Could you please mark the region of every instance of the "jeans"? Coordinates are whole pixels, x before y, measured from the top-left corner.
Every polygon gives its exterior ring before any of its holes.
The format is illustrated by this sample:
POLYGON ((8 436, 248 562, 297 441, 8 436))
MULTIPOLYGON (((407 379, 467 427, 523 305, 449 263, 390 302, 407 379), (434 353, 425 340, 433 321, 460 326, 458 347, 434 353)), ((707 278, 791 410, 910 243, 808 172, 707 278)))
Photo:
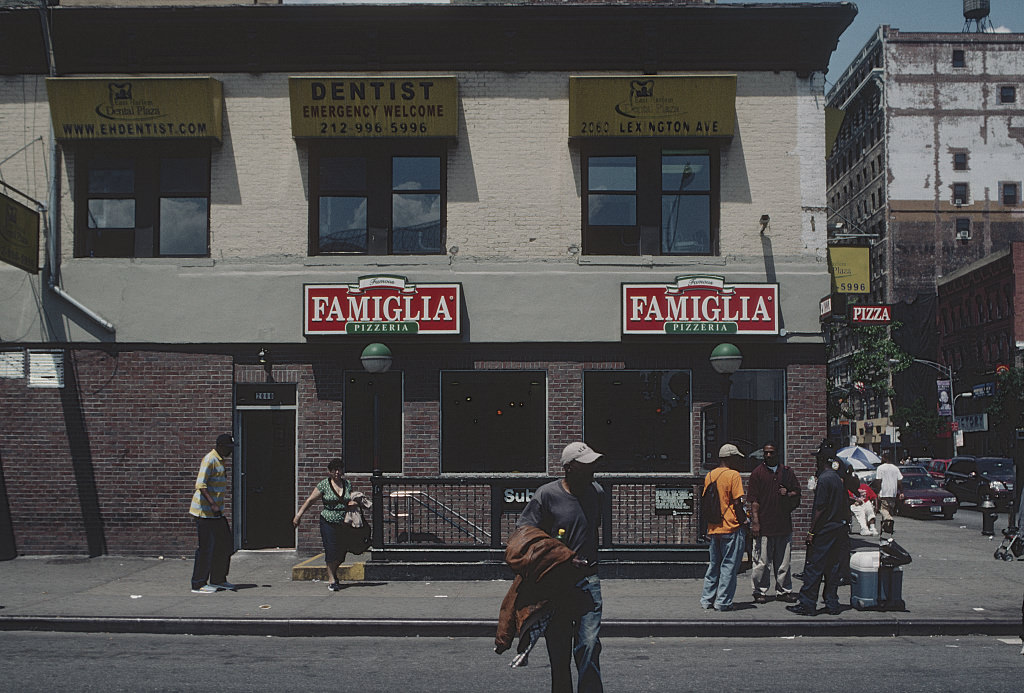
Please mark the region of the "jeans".
POLYGON ((822 596, 827 608, 832 609, 839 608, 838 590, 840 578, 843 573, 843 565, 849 563, 850 543, 846 524, 836 529, 815 535, 813 542, 807 549, 804 571, 803 586, 799 594, 799 601, 806 609, 816 609, 820 584, 824 577, 824 588, 822 596))
POLYGON ((709 565, 704 580, 701 602, 702 607, 709 608, 713 605, 715 609, 731 608, 737 584, 737 573, 745 543, 745 531, 741 528, 732 534, 710 534, 710 556, 709 565))
POLYGON ((593 608, 576 618, 560 616, 557 609, 545 633, 545 639, 551 667, 551 693, 573 693, 570 663, 570 652, 575 662, 578 675, 578 693, 601 693, 603 689, 599 659, 601 648, 599 633, 603 605, 598 575, 592 575, 582 579, 576 586, 593 600, 593 608))
POLYGON ((786 535, 767 537, 763 536, 754 538, 751 560, 753 565, 751 578, 752 582, 752 589, 754 594, 766 595, 771 585, 771 578, 774 573, 777 596, 792 593, 791 559, 792 533, 786 535))
POLYGON ((192 589, 198 589, 207 584, 221 584, 226 582, 233 550, 233 537, 226 517, 202 518, 194 517, 198 538, 198 546, 196 550, 193 574, 191 580, 192 589))

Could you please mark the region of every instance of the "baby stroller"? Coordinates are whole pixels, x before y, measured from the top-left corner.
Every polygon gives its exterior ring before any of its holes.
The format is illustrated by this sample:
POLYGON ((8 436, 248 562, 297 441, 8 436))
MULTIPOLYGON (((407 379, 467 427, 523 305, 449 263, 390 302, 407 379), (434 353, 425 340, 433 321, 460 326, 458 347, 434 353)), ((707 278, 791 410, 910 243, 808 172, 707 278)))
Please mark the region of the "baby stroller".
POLYGON ((1024 552, 1024 535, 1019 527, 1010 527, 1002 529, 1003 539, 1000 545, 996 550, 993 557, 998 560, 1013 561, 1020 558, 1024 552))

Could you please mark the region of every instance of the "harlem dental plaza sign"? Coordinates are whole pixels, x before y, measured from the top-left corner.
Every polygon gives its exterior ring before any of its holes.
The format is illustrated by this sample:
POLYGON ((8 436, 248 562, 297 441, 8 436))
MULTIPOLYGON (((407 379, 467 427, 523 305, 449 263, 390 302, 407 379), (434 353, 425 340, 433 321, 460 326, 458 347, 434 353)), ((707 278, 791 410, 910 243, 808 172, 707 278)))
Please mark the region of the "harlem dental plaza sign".
POLYGON ((727 284, 723 277, 711 275, 678 276, 672 283, 622 284, 622 334, 627 335, 647 335, 658 334, 681 335, 777 335, 779 328, 778 284, 727 284))
POLYGON ((304 332, 306 336, 404 334, 453 335, 461 333, 461 284, 414 284, 402 276, 362 276, 354 284, 304 284, 304 332))

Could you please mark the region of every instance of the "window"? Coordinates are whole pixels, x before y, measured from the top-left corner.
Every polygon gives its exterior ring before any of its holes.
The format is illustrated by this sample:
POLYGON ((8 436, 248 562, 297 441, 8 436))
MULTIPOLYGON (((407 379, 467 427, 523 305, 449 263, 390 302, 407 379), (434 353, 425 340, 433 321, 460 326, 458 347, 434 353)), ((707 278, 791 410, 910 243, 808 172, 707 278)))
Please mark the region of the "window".
POLYGON ((208 145, 187 143, 163 144, 144 144, 126 143, 116 148, 99 149, 83 148, 76 157, 76 230, 75 255, 81 257, 183 257, 209 256, 210 157, 208 145))
MULTIPOLYGON (((728 406, 728 440, 738 444, 742 451, 756 451, 767 441, 775 441, 784 456, 785 424, 785 372, 781 370, 739 370, 731 378, 728 406)), ((747 458, 748 467, 740 471, 751 471, 758 460, 747 458)))
POLYGON ((999 86, 999 103, 1016 103, 1016 87, 1012 85, 999 86))
POLYGON ((627 472, 690 472, 690 411, 691 372, 683 370, 624 371, 584 371, 584 439, 604 456, 601 467, 602 471, 627 472))
POLYGON ((710 255, 717 252, 718 196, 718 151, 713 149, 669 146, 661 141, 639 143, 589 143, 583 145, 582 166, 584 178, 583 213, 583 253, 597 255, 710 255))
POLYGON ((546 472, 546 377, 544 371, 447 371, 441 373, 441 457, 442 473, 546 472))
POLYGON ((952 52, 952 67, 957 68, 961 68, 966 66, 965 55, 965 50, 955 49, 952 52))
POLYGON ((954 170, 967 170, 968 166, 967 152, 955 152, 953 155, 953 166, 954 170))
POLYGON ((368 473, 374 470, 374 433, 376 425, 380 469, 385 472, 402 473, 402 371, 394 371, 374 374, 360 371, 345 372, 343 395, 343 456, 348 473, 368 473), (375 393, 377 405, 375 413, 375 393))
POLYGON ((969 189, 967 183, 953 183, 953 200, 954 204, 960 205, 968 203, 969 189))
POLYGON ((357 254, 376 255, 399 254, 441 254, 445 253, 446 159, 445 145, 441 142, 357 142, 313 148, 310 155, 310 254, 357 254))
POLYGON ((1020 185, 1017 183, 1004 183, 1006 182, 1000 184, 1001 192, 1001 200, 1003 205, 1010 206, 1014 206, 1020 204, 1020 185))

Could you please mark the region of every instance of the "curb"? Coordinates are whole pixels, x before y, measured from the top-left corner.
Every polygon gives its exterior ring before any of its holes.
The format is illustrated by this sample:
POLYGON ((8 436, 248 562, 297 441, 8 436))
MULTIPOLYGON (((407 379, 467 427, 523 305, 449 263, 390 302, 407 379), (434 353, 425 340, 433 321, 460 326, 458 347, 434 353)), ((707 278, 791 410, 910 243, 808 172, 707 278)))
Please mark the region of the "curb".
MULTIPOLYGON (((453 619, 332 619, 204 618, 155 618, 29 616, 25 617, 0 617, 0 631, 19 631, 223 635, 247 635, 289 637, 494 637, 497 626, 497 620, 453 619)), ((601 634, 605 637, 780 637, 793 636, 870 637, 985 635, 994 636, 1019 636, 1021 625, 1018 620, 1006 619, 995 620, 903 619, 880 621, 845 621, 827 618, 787 621, 721 621, 712 623, 705 620, 607 620, 602 623, 601 634)))

